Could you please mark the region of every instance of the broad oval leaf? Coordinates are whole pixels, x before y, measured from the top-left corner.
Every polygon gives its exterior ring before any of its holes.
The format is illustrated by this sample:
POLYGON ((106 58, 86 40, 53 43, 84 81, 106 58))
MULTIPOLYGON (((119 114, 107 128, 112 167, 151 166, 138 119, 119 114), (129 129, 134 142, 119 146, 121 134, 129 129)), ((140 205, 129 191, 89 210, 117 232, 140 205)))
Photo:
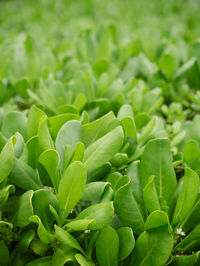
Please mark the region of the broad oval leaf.
POLYGON ((68 216, 70 212, 76 204, 80 199, 83 193, 85 187, 86 181, 86 171, 84 166, 81 162, 77 161, 75 161, 65 170, 60 181, 59 187, 58 190, 59 212, 60 213, 61 223, 63 223, 64 219, 68 216))
POLYGON ((117 232, 110 226, 108 226, 100 230, 96 241, 96 253, 97 259, 100 265, 101 266, 117 266, 118 264, 119 243, 119 240, 117 232))
POLYGON ((94 169, 99 167, 105 163, 113 157, 115 153, 117 153, 121 147, 124 141, 124 136, 123 131, 121 126, 118 126, 118 127, 111 131, 107 134, 93 143, 86 149, 85 154, 83 161, 85 166, 88 171, 94 170, 94 169))
POLYGON ((170 144, 168 139, 156 139, 149 141, 145 148, 141 161, 141 175, 143 186, 144 188, 148 182, 149 177, 153 175, 156 176, 154 180, 158 196, 159 199, 164 198, 169 206, 171 202, 172 197, 176 187, 176 178, 172 162, 172 156, 170 150, 170 144))
POLYGON ((144 231, 145 227, 144 228, 145 218, 143 211, 133 195, 132 191, 131 190, 131 184, 130 180, 127 176, 126 179, 124 183, 116 192, 114 196, 114 204, 116 212, 118 216, 123 223, 123 225, 131 227, 136 234, 139 234, 144 231))
POLYGON ((128 257, 130 253, 131 253, 134 248, 135 244, 135 241, 133 233, 131 228, 127 227, 119 227, 121 228, 117 229, 117 233, 119 238, 119 260, 123 260, 127 257, 128 257))
POLYGON ((75 221, 81 220, 84 219, 91 219, 96 221, 96 223, 91 223, 88 227, 88 229, 93 230, 97 230, 102 228, 108 225, 112 220, 114 216, 114 212, 113 203, 111 202, 104 202, 102 203, 96 204, 89 207, 84 210, 76 217, 75 221))

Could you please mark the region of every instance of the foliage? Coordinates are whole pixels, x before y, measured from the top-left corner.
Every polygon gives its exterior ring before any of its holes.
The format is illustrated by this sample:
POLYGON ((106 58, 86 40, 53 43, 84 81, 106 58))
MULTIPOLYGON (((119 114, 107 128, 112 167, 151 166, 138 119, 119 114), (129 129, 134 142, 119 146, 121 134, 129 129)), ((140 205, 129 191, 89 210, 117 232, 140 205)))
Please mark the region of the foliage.
POLYGON ((1 266, 74 265, 90 266, 145 265, 149 266, 176 265, 199 265, 200 237, 200 197, 199 193, 200 157, 200 92, 200 34, 198 17, 199 1, 153 1, 120 0, 107 1, 101 0, 68 1, 38 0, 32 1, 0 1, 0 207, 0 262, 1 266))

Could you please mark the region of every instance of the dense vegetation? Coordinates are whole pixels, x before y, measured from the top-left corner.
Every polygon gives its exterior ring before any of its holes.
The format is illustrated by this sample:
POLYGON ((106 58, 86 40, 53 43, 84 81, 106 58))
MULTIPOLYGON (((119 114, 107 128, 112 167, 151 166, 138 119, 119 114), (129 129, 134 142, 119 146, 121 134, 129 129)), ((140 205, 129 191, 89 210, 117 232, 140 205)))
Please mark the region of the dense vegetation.
POLYGON ((200 4, 198 0, 154 1, 138 0, 95 0, 60 1, 48 0, 0 0, 0 211, 0 266, 8 266, 52 266, 72 265, 91 266, 97 265, 104 266, 131 265, 136 266, 189 265, 200 265, 200 196, 199 192, 200 156, 200 41, 199 13, 200 4))

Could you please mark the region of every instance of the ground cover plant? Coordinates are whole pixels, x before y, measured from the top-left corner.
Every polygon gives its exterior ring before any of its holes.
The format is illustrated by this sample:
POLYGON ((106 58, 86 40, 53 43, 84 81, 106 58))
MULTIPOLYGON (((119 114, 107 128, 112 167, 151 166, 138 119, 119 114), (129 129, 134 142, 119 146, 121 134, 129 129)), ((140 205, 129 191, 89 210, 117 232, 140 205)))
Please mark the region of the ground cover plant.
POLYGON ((200 265, 200 196, 199 192, 200 158, 200 54, 199 1, 168 1, 126 0, 100 1, 86 0, 82 1, 24 0, 0 1, 0 225, 0 266, 24 266, 54 266, 71 265, 92 266, 96 265, 105 266, 129 265, 134 266, 191 265, 200 265))

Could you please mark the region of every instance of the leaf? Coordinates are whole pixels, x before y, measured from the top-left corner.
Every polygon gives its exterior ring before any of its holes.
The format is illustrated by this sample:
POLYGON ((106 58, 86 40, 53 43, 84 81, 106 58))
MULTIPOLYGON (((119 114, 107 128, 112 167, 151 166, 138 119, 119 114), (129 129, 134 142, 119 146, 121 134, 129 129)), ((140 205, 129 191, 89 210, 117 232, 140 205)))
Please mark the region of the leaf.
POLYGON ((129 165, 127 170, 127 174, 130 178, 131 184, 131 190, 136 200, 140 206, 140 207, 144 208, 143 191, 140 175, 139 170, 140 172, 140 163, 139 161, 135 161, 129 165))
POLYGON ((40 256, 44 256, 48 248, 48 244, 46 244, 37 239, 35 239, 31 242, 30 247, 34 252, 36 254, 40 256))
POLYGON ((131 183, 129 178, 127 177, 125 180, 124 184, 117 190, 114 196, 114 206, 117 214, 119 218, 122 222, 124 226, 128 226, 131 227, 136 234, 139 234, 144 231, 144 227, 145 217, 143 212, 140 206, 134 197, 132 192, 131 189, 131 183))
POLYGON ((23 113, 15 111, 11 111, 13 112, 9 112, 4 118, 1 130, 2 134, 8 138, 9 138, 17 132, 19 132, 23 137, 26 141, 26 133, 27 119, 23 113))
POLYGON ((38 233, 39 238, 43 243, 48 244, 51 242, 51 235, 44 226, 41 221, 40 217, 36 215, 34 215, 30 217, 29 220, 34 223, 38 224, 37 235, 38 233))
POLYGON ((12 169, 13 165, 14 153, 14 147, 16 143, 17 139, 15 136, 9 139, 3 148, 0 154, 0 166, 1 164, 0 171, 0 183, 4 181, 10 173, 12 169))
POLYGON ((2 207, 6 202, 8 200, 9 194, 11 194, 15 192, 15 187, 13 185, 9 185, 0 190, 0 208, 2 208, 2 207))
POLYGON ((184 159, 187 163, 190 166, 195 169, 197 169, 199 168, 200 156, 200 151, 198 142, 195 140, 188 140, 184 148, 184 159))
POLYGON ((117 229, 117 233, 119 238, 119 260, 123 260, 130 255, 130 254, 134 248, 135 244, 135 240, 133 234, 132 229, 128 227, 119 227, 121 228, 117 229))
POLYGON ((148 183, 146 185, 143 190, 144 199, 145 205, 148 211, 151 212, 155 211, 160 209, 160 205, 156 189, 154 180, 155 178, 155 176, 151 176, 149 179, 148 183))
POLYGON ((66 228, 66 227, 72 230, 73 231, 82 231, 86 230, 90 228, 90 229, 94 227, 95 227, 96 223, 97 222, 93 219, 82 219, 78 220, 74 220, 68 223, 63 227, 66 228))
POLYGON ((61 221, 62 224, 64 220, 67 216, 68 216, 70 212, 76 204, 80 199, 83 193, 85 187, 86 179, 86 171, 84 166, 81 162, 77 161, 71 164, 64 172, 60 181, 59 187, 58 190, 59 212, 61 221))
POLYGON ((109 182, 92 182, 87 184, 86 184, 83 195, 82 194, 81 200, 86 201, 91 201, 99 199, 107 187, 110 185, 109 182))
POLYGON ((7 247, 1 239, 0 244, 0 254, 1 262, 1 266, 7 266, 9 261, 9 251, 7 247))
POLYGON ((176 224, 178 223, 180 224, 186 217, 189 213, 195 202, 197 198, 199 190, 199 177, 196 173, 196 172, 188 168, 185 168, 185 174, 183 178, 183 184, 180 191, 174 213, 172 221, 172 224, 176 224))
POLYGON ((108 226, 100 230, 96 241, 96 254, 98 262, 100 265, 101 266, 108 266, 112 265, 113 266, 117 266, 118 264, 119 241, 118 235, 116 231, 112 227, 108 226), (112 242, 112 246, 111 244, 112 242))
POLYGON ((16 158, 14 158, 14 161, 13 168, 9 176, 9 179, 11 183, 23 189, 28 190, 36 190, 42 188, 43 186, 39 178, 39 177, 33 169, 29 165, 25 163, 21 160, 16 158))
POLYGON ((40 258, 32 261, 26 264, 26 266, 53 266, 52 261, 52 256, 47 256, 40 258))
POLYGON ((75 257, 78 263, 82 266, 95 266, 95 264, 91 261, 86 260, 86 259, 83 255, 79 254, 76 254, 75 257))
POLYGON ((71 120, 79 120, 79 116, 77 114, 71 113, 64 113, 62 114, 61 114, 54 116, 49 117, 48 119, 50 127, 50 131, 56 139, 56 137, 61 127, 66 123, 71 120))
POLYGON ((191 255, 179 255, 173 256, 173 259, 171 264, 169 265, 176 266, 181 266, 196 265, 197 259, 198 261, 199 253, 200 252, 196 252, 191 255))
POLYGON ((27 128, 27 138, 30 139, 32 137, 37 135, 38 131, 39 122, 40 120, 45 114, 43 111, 34 105, 31 106, 33 107, 31 107, 28 115, 27 128))
POLYGON ((60 159, 59 155, 56 150, 52 149, 48 150, 47 150, 42 153, 39 158, 38 161, 44 166, 48 173, 52 182, 54 189, 55 187, 55 189, 57 193, 58 189, 60 178, 60 173, 59 169, 60 163, 60 159))
POLYGON ((52 263, 53 265, 57 265, 62 266, 66 264, 64 263, 71 262, 75 262, 75 256, 76 252, 72 249, 67 246, 63 245, 57 247, 56 248, 52 257, 52 263))
POLYGON ((84 124, 82 127, 82 138, 83 142, 85 145, 87 147, 93 143, 97 140, 102 137, 108 133, 110 128, 110 124, 112 123, 115 118, 114 114, 113 112, 109 112, 109 113, 94 121, 90 123, 84 124))
POLYGON ((85 166, 88 172, 89 171, 93 170, 98 167, 99 167, 105 163, 112 158, 115 153, 118 152, 122 145, 124 140, 123 130, 119 125, 118 127, 111 131, 107 134, 90 145, 85 151, 85 153, 83 161, 85 166))
POLYGON ((37 138, 38 136, 38 143, 42 151, 43 151, 55 148, 54 147, 54 144, 51 137, 48 127, 47 122, 47 116, 45 115, 41 117, 39 122, 38 131, 37 138))
POLYGON ((32 204, 33 190, 28 190, 30 191, 27 191, 19 197, 19 198, 16 202, 16 209, 13 216, 12 221, 15 226, 23 227, 27 226, 30 222, 29 219, 33 214, 33 208, 32 204))
POLYGON ((177 244, 173 250, 173 252, 176 252, 180 250, 185 254, 188 254, 188 252, 194 251, 199 249, 200 241, 200 224, 197 225, 197 226, 193 228, 191 232, 180 242, 177 244))
POLYGON ((45 228, 49 231, 51 231, 54 220, 55 220, 52 214, 50 213, 49 208, 50 204, 55 210, 58 210, 58 202, 56 197, 54 193, 51 191, 47 189, 40 189, 36 191, 35 190, 32 198, 32 202, 34 215, 36 215, 41 218, 40 219, 45 228))
POLYGON ((128 117, 126 117, 122 119, 121 122, 124 132, 125 138, 132 137, 136 140, 137 140, 136 129, 135 123, 133 119, 134 118, 128 117))
POLYGON ((112 220, 114 216, 114 212, 113 203, 111 202, 102 202, 104 203, 95 204, 83 210, 75 219, 75 221, 81 220, 84 219, 91 220, 91 219, 96 221, 96 223, 91 223, 88 228, 88 229, 93 230, 97 230, 102 228, 108 225, 112 220))
POLYGON ((167 261, 171 253, 173 245, 173 237, 169 232, 166 223, 168 224, 167 215, 163 212, 159 211, 155 211, 149 217, 145 226, 149 230, 142 233, 136 241, 136 244, 132 254, 131 259, 130 265, 136 265, 141 266, 139 265, 157 266, 164 265, 167 261))
POLYGON ((60 156, 61 162, 60 161, 61 169, 62 169, 64 162, 65 145, 66 146, 68 144, 72 146, 72 152, 75 147, 77 143, 81 141, 82 135, 82 130, 80 121, 71 120, 73 121, 69 121, 62 126, 57 135, 56 140, 56 149, 58 152, 60 156))
POLYGON ((59 226, 55 225, 55 236, 60 243, 62 244, 70 247, 80 251, 84 256, 85 254, 85 253, 75 238, 71 235, 61 228, 59 226))
POLYGON ((154 183, 155 181, 156 190, 159 198, 164 198, 169 206, 171 202, 172 196, 175 190, 176 186, 176 178, 172 163, 172 156, 170 151, 170 147, 169 140, 162 138, 164 139, 156 139, 149 141, 145 148, 141 161, 141 176, 143 187, 145 187, 148 182, 148 178, 153 175, 155 176, 154 183))
POLYGON ((19 250, 21 253, 25 253, 27 250, 31 242, 35 237, 36 234, 34 230, 32 229, 30 229, 26 231, 21 234, 21 237, 19 243, 19 247, 18 245, 19 250))

